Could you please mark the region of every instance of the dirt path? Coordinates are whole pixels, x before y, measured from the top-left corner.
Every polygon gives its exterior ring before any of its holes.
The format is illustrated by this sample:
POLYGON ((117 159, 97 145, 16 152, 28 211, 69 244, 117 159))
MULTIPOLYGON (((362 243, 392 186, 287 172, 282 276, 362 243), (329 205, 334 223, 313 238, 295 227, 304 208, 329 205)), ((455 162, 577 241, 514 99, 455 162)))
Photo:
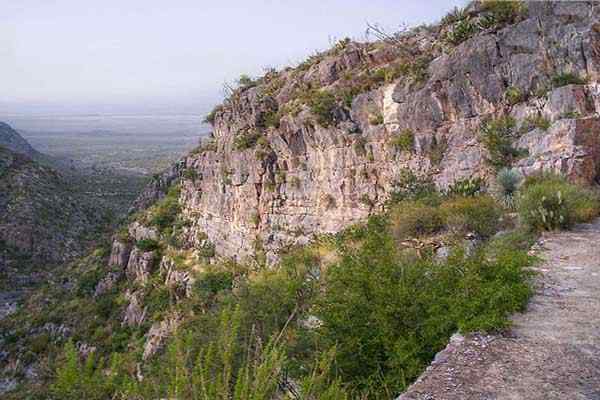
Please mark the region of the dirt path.
POLYGON ((592 224, 582 225, 573 231, 548 234, 544 236, 533 250, 545 261, 538 266, 540 274, 537 290, 526 313, 513 317, 514 324, 510 334, 502 336, 471 335, 465 338, 456 334, 446 349, 437 355, 435 361, 414 385, 397 400, 554 400, 600 400, 600 220, 592 224))

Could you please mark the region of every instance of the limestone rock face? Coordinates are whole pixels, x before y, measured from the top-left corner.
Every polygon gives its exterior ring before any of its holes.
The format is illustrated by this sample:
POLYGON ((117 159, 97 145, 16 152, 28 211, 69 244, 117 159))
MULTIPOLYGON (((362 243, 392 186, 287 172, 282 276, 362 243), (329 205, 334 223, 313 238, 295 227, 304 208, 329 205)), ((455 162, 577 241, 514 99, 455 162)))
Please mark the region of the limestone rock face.
POLYGON ((141 325, 144 321, 146 316, 146 310, 143 306, 141 297, 141 293, 137 292, 132 292, 128 291, 125 295, 126 298, 129 302, 124 314, 122 324, 124 326, 128 326, 132 327, 141 325))
POLYGON ((598 112, 600 105, 600 8, 588 2, 530 2, 526 16, 518 23, 499 29, 482 32, 448 51, 441 50, 439 31, 420 30, 406 37, 415 58, 428 54, 430 61, 420 82, 401 77, 354 97, 350 108, 332 108, 333 124, 318 124, 307 106, 298 106, 297 113, 285 113, 276 126, 264 124, 265 119, 292 98, 295 88, 310 82, 320 85, 322 90, 333 90, 344 82, 345 75, 360 74, 360 68, 377 69, 404 56, 389 47, 379 49, 354 43, 327 55, 304 71, 287 70, 280 73, 278 89, 272 91, 267 83, 240 90, 214 114, 213 144, 211 148, 188 155, 155 182, 143 198, 160 198, 160 185, 182 176, 181 202, 185 216, 194 222, 194 231, 204 232, 219 254, 240 259, 251 256, 258 238, 272 259, 281 246, 306 243, 314 234, 336 232, 380 210, 404 170, 430 176, 442 189, 459 179, 476 177, 491 178, 495 174, 486 161, 487 151, 479 139, 481 122, 494 116, 510 115, 521 124, 527 117, 539 115, 549 121, 550 129, 531 129, 516 144, 530 153, 515 165, 526 175, 544 168, 564 173, 574 180, 593 182, 598 176, 598 112), (414 136, 413 151, 402 151, 392 144, 393 138, 409 129, 414 136), (587 83, 558 86, 553 83, 554 76, 565 73, 587 78, 587 83), (249 132, 259 132, 264 143, 240 148, 235 139, 249 132), (516 104, 506 101, 506 94, 509 87, 524 95, 516 104))
POLYGON ((112 246, 111 252, 109 260, 109 266, 115 266, 123 268, 127 266, 132 248, 132 245, 128 243, 124 243, 118 240, 114 240, 112 246))
POLYGON ((143 359, 147 360, 159 350, 161 349, 164 344, 165 339, 169 337, 177 328, 180 322, 177 317, 171 317, 160 322, 154 323, 148 332, 143 354, 143 359))
POLYGON ((153 270, 155 263, 155 252, 153 251, 144 252, 136 247, 134 247, 129 258, 129 261, 127 265, 126 272, 128 279, 143 284, 147 283, 148 278, 153 270))

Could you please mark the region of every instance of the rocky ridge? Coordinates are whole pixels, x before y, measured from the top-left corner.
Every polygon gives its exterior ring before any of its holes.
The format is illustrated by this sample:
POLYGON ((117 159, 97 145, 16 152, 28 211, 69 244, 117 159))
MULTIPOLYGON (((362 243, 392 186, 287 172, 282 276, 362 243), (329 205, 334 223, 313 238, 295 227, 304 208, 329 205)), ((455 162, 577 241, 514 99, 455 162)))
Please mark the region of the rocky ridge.
MULTIPOLYGON (((177 197, 182 223, 176 235, 179 247, 205 261, 215 257, 274 262, 283 247, 308 243, 315 235, 336 232, 385 209, 386 200, 400 187, 407 172, 430 181, 443 190, 464 179, 480 178, 492 185, 496 170, 490 161, 494 154, 481 135, 488 121, 510 121, 514 149, 520 153, 507 164, 527 175, 543 170, 558 172, 583 183, 595 183, 600 173, 600 88, 598 81, 600 70, 600 10, 595 2, 530 2, 510 18, 494 16, 482 3, 474 2, 466 10, 460 21, 494 18, 498 21, 456 44, 448 39, 458 23, 447 19, 434 27, 420 27, 387 40, 365 44, 343 41, 331 50, 314 57, 297 68, 273 71, 256 81, 246 79, 208 118, 215 128, 211 139, 152 181, 133 207, 134 219, 124 234, 115 236, 110 257, 111 268, 124 272, 108 274, 96 290, 100 292, 124 276, 143 289, 150 275, 159 268, 165 285, 187 287, 191 278, 185 270, 179 271, 169 252, 145 248, 147 244, 172 237, 174 230, 164 232, 144 218, 174 185, 180 187, 177 197)), ((161 346, 161 339, 177 326, 176 314, 154 324, 144 354, 147 358, 161 346)), ((139 296, 140 290, 128 293, 129 307, 122 318, 125 325, 139 325, 145 322, 146 308, 139 296)))
POLYGON ((420 27, 387 40, 371 43, 355 43, 348 40, 294 68, 270 72, 258 81, 245 82, 208 117, 214 127, 213 137, 155 181, 138 202, 138 208, 148 205, 163 195, 170 182, 182 177, 180 202, 185 215, 192 221, 189 238, 206 235, 221 256, 241 259, 253 256, 258 242, 272 260, 280 247, 308 242, 314 235, 337 231, 383 209, 386 201, 398 186, 407 170, 431 179, 443 189, 462 179, 480 177, 491 182, 495 172, 488 161, 491 153, 481 138, 481 126, 490 119, 507 116, 515 122, 515 148, 528 155, 515 158, 512 165, 526 175, 539 170, 554 170, 582 182, 595 182, 599 173, 600 88, 599 7, 593 2, 528 2, 520 14, 502 19, 487 11, 483 3, 474 2, 462 17, 471 20, 495 18, 499 21, 454 46, 448 39, 456 24, 446 21, 432 27, 420 27))

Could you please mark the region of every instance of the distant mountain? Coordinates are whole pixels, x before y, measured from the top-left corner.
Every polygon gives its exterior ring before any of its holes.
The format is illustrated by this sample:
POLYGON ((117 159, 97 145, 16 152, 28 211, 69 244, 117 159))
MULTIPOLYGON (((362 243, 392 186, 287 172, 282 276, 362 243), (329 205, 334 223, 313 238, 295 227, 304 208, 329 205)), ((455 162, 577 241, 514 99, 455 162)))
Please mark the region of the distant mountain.
POLYGON ((5 123, 0 121, 0 146, 2 146, 13 152, 20 154, 25 155, 33 159, 38 158, 41 154, 34 149, 20 134, 9 125, 5 123))

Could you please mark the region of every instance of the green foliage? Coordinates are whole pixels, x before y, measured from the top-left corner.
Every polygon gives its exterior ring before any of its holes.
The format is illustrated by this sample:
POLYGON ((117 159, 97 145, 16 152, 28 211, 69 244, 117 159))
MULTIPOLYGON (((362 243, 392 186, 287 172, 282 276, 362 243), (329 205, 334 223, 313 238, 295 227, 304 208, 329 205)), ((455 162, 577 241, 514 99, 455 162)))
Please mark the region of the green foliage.
POLYGON ((243 74, 238 78, 237 82, 241 89, 247 89, 255 86, 259 83, 257 81, 253 79, 249 76, 245 74, 243 74))
POLYGON ((547 175, 535 178, 531 178, 525 182, 524 187, 518 206, 518 211, 524 223, 532 230, 536 231, 562 229, 569 229, 574 223, 588 222, 598 215, 600 210, 600 205, 597 194, 588 189, 572 184, 558 176, 547 175))
POLYGON ((581 77, 571 72, 562 72, 564 73, 559 73, 552 77, 552 84, 554 88, 556 88, 572 84, 587 84, 587 79, 581 77))
POLYGON ((445 346, 449 337, 458 329, 465 331, 479 330, 491 331, 507 327, 510 313, 522 310, 530 294, 525 268, 534 261, 523 251, 502 249, 493 260, 478 254, 466 259, 459 251, 442 264, 429 261, 408 262, 399 257, 393 238, 388 234, 385 220, 373 217, 365 227, 354 234, 361 239, 356 245, 343 248, 341 261, 328 268, 326 279, 327 290, 318 303, 318 315, 323 324, 319 331, 324 343, 337 347, 336 364, 343 383, 349 387, 353 398, 386 399, 393 398, 417 377, 437 352, 445 346))
POLYGON ((453 184, 449 186, 446 192, 448 196, 474 196, 478 195, 482 193, 484 189, 484 180, 481 178, 466 178, 464 179, 456 180, 453 184))
POLYGON ((423 200, 427 201, 431 199, 435 199, 437 192, 435 185, 430 177, 426 176, 419 176, 409 169, 404 169, 400 171, 399 178, 393 182, 393 189, 391 193, 390 200, 392 204, 405 200, 423 200))
POLYGON ((217 105, 207 115, 204 120, 204 122, 209 124, 214 125, 215 119, 216 119, 216 115, 222 112, 224 108, 223 105, 217 105))
POLYGON ((208 271, 201 275, 194 285, 194 290, 200 297, 213 296, 224 290, 231 290, 233 286, 233 274, 229 271, 208 271))
POLYGON ((519 88, 513 86, 509 86, 506 90, 504 94, 504 97, 506 101, 509 105, 515 105, 525 100, 525 96, 519 88))
POLYGON ((275 110, 271 110, 263 114, 262 119, 262 125, 266 128, 279 128, 281 119, 283 114, 275 110))
POLYGON ((197 170, 193 168, 188 168, 183 171, 182 176, 183 178, 188 180, 195 181, 197 180, 199 176, 197 170))
POLYGON ((129 231, 127 226, 124 227, 119 229, 116 233, 116 238, 122 243, 130 243, 132 240, 131 235, 130 237, 129 231))
POLYGON ((233 144, 236 150, 241 151, 254 147, 258 142, 262 135, 256 131, 250 131, 246 132, 239 133, 235 136, 233 144))
POLYGON ((406 129, 401 132, 393 137, 390 142, 394 147, 401 151, 408 152, 412 152, 414 149, 414 135, 413 131, 409 129, 406 129))
POLYGON ((494 22, 502 25, 514 23, 526 14, 527 8, 523 1, 511 0, 485 0, 483 3, 483 11, 489 13, 494 22))
POLYGON ((156 240, 152 239, 142 239, 136 242, 136 247, 141 250, 145 252, 153 251, 159 249, 159 244, 156 240))
POLYGON ((312 90, 306 101, 312 113, 317 117, 317 122, 324 127, 330 126, 334 121, 333 111, 335 110, 336 104, 336 98, 334 94, 328 91, 312 90))
POLYGON ((408 238, 434 234, 440 231, 444 228, 444 218, 438 207, 425 204, 419 201, 404 201, 395 205, 390 211, 391 230, 394 236, 398 240, 404 240, 408 238))
POLYGON ((84 362, 81 361, 77 350, 71 340, 65 345, 64 352, 64 358, 57 368, 55 381, 51 387, 52 394, 57 398, 67 400, 79 400, 83 399, 98 400, 110 398, 112 393, 120 386, 124 386, 127 376, 120 368, 120 356, 114 355, 109 366, 112 373, 107 375, 103 374, 103 364, 97 361, 93 353, 89 355, 84 362))
POLYGON ((153 206, 150 211, 148 219, 151 226, 156 226, 161 232, 167 228, 172 226, 175 220, 179 214, 181 209, 179 204, 180 188, 178 184, 170 188, 166 196, 153 206))
POLYGON ((507 116, 489 120, 483 123, 480 129, 480 137, 483 144, 486 148, 489 154, 488 163, 498 170, 505 167, 509 167, 515 160, 525 155, 525 151, 521 149, 516 149, 513 145, 514 140, 518 138, 519 134, 515 129, 516 125, 515 120, 507 116))
POLYGON ((478 196, 476 197, 457 197, 443 203, 440 209, 445 216, 446 222, 450 230, 460 234, 473 233, 481 237, 486 238, 496 233, 500 225, 500 221, 501 211, 492 197, 488 196, 478 196))
POLYGON ((382 114, 379 112, 372 114, 369 117, 369 123, 372 125, 381 125, 384 123, 384 119, 382 114))
POLYGON ((520 129, 520 133, 526 133, 536 128, 540 129, 544 131, 548 130, 551 125, 550 121, 542 115, 533 115, 535 116, 530 116, 525 119, 522 124, 520 129))
POLYGON ((204 241, 199 247, 198 250, 198 254, 200 257, 209 258, 215 257, 216 253, 216 249, 214 244, 213 243, 208 241, 204 241))
POLYGON ((94 268, 94 269, 87 271, 80 276, 78 280, 78 293, 83 296, 92 294, 94 291, 96 286, 100 280, 102 276, 103 272, 100 268, 94 268))
POLYGON ((477 24, 469 17, 465 17, 453 24, 446 34, 445 39, 448 43, 456 46, 473 36, 473 35, 479 31, 477 24))
POLYGON ((521 174, 515 169, 503 168, 498 173, 496 177, 496 182, 498 185, 498 196, 501 202, 508 208, 514 208, 514 199, 518 188, 523 178, 521 174))

